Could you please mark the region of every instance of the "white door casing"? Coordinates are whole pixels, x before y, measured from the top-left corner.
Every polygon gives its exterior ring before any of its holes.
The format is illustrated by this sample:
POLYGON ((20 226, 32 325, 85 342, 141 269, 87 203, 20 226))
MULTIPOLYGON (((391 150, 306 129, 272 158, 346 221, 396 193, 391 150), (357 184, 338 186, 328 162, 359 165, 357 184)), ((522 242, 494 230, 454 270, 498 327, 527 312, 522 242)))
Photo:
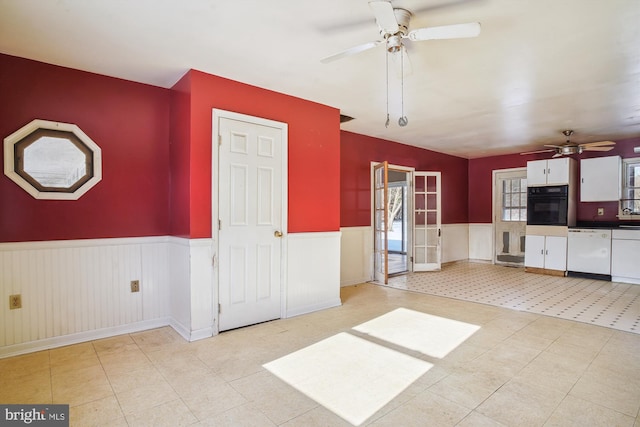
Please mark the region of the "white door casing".
POLYGON ((287 176, 287 124, 218 110, 214 110, 213 188, 217 195, 212 197, 213 203, 212 217, 217 273, 217 294, 218 332, 283 317, 284 308, 284 252, 286 248, 287 176))

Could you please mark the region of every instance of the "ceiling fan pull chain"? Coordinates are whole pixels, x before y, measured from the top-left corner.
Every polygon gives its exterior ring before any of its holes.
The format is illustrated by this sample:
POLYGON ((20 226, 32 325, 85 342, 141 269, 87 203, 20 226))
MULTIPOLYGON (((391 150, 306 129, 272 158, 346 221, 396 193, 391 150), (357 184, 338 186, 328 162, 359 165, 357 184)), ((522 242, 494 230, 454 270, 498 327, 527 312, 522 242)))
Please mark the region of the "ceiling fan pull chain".
POLYGON ((398 121, 399 126, 402 127, 406 126, 408 124, 408 120, 404 113, 404 51, 403 53, 404 46, 401 46, 399 53, 401 57, 400 59, 401 65, 401 116, 398 121))
POLYGON ((388 128, 390 122, 389 109, 389 64, 388 66, 389 60, 389 54, 387 50, 386 52, 386 114, 387 112, 386 117, 385 127, 388 128))

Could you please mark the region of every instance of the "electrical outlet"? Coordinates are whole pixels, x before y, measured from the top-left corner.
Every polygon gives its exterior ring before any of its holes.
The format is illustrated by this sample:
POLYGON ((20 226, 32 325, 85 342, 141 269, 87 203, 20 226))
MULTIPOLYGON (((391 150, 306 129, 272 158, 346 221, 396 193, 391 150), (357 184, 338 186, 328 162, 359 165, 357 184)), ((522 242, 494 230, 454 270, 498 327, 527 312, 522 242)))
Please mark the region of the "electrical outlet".
POLYGON ((604 207, 603 209, 602 207, 597 209, 597 215, 599 216, 603 216, 604 214, 604 207))
POLYGON ((9 298, 9 305, 10 309, 20 309, 22 306, 21 300, 21 296, 20 294, 16 294, 14 295, 10 295, 9 298))
POLYGON ((139 280, 132 280, 130 283, 131 288, 131 292, 139 292, 140 290, 140 285, 139 280))

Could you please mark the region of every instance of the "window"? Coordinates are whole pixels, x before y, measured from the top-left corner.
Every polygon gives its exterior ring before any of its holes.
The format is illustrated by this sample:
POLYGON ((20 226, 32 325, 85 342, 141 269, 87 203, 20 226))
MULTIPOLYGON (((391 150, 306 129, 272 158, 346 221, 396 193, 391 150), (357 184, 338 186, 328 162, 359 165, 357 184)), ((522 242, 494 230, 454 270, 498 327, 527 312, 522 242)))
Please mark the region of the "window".
POLYGON ((502 206, 502 221, 526 221, 527 211, 526 207, 527 193, 527 182, 526 178, 512 178, 503 180, 502 197, 503 195, 502 206))
POLYGON ((622 196, 620 204, 620 217, 629 219, 632 215, 637 217, 632 218, 634 219, 640 219, 640 218, 635 215, 640 215, 640 158, 623 159, 622 188, 622 196))
POLYGON ((101 180, 101 150, 77 125, 39 120, 34 120, 6 138, 4 142, 5 164, 5 175, 34 197, 41 199, 76 200, 101 180))

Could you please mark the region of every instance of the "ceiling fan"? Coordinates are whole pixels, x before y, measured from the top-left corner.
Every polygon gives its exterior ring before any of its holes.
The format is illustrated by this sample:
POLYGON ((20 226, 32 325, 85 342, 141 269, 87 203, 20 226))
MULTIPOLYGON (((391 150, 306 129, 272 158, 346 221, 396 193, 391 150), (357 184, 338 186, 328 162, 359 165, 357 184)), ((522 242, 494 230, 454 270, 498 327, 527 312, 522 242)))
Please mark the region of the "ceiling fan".
POLYGON ((570 138, 574 134, 574 130, 565 130, 561 132, 567 139, 565 144, 561 145, 557 145, 545 144, 544 146, 549 148, 547 149, 521 153, 522 155, 546 152, 555 152, 553 158, 559 157, 565 155, 580 154, 584 151, 599 151, 603 152, 612 150, 614 148, 615 142, 611 141, 599 141, 595 142, 578 144, 570 142, 570 138))
POLYGON ((403 51, 403 38, 412 41, 419 41, 477 37, 480 33, 481 28, 478 22, 421 28, 409 31, 409 26, 412 13, 404 8, 396 8, 388 1, 375 1, 371 0, 368 4, 376 20, 382 39, 362 44, 321 59, 321 63, 328 63, 349 56, 363 52, 384 43, 388 53, 395 53, 403 51))

